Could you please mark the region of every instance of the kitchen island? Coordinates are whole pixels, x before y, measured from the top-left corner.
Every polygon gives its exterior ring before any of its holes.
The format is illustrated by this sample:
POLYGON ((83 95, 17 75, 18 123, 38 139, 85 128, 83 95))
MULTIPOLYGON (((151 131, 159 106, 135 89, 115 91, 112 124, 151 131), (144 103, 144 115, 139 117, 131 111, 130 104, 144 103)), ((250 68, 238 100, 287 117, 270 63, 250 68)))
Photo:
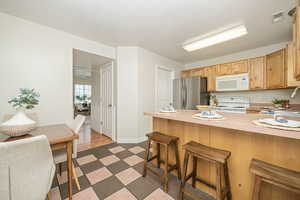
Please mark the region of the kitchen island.
MULTIPOLYGON (((193 118, 192 115, 200 111, 180 111, 176 113, 151 113, 147 112, 144 114, 153 117, 153 130, 161 132, 165 134, 179 137, 179 146, 181 165, 183 161, 183 152, 182 145, 190 141, 195 141, 205 145, 221 149, 227 150, 231 152, 231 156, 229 160, 229 172, 231 184, 231 188, 233 200, 250 200, 253 186, 253 177, 249 170, 250 162, 254 158, 293 170, 300 171, 300 132, 292 131, 288 131, 257 126, 251 122, 255 120, 272 116, 271 115, 251 114, 244 114, 222 113, 224 120, 202 120, 193 118)), ((262 199, 271 200, 293 200, 300 199, 300 196, 276 187, 272 187, 264 183, 261 195, 262 199)), ((198 175, 203 178, 214 184, 215 182, 215 169, 213 165, 202 161, 198 161, 198 175)), ((197 186, 202 190, 214 195, 214 191, 198 182, 197 186)), ((175 159, 170 161, 174 163, 175 159)))

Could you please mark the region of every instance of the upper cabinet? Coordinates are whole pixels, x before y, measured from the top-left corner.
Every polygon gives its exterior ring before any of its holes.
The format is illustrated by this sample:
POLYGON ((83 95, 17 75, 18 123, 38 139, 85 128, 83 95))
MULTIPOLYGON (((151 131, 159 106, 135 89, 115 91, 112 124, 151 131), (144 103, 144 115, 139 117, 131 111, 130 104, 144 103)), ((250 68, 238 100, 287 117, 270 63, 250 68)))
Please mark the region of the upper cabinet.
POLYGON ((248 71, 248 61, 246 60, 240 60, 242 61, 238 61, 230 63, 221 64, 217 66, 217 70, 216 72, 218 76, 229 75, 236 74, 247 73, 248 71))
POLYGON ((206 67, 204 69, 204 76, 207 77, 207 90, 210 91, 215 91, 216 89, 216 74, 217 64, 216 66, 212 66, 206 67))
POLYGON ((248 60, 243 60, 235 62, 234 62, 230 65, 232 65, 231 68, 231 74, 235 74, 246 73, 248 72, 248 60))
POLYGON ((295 62, 294 73, 294 77, 298 80, 300 80, 300 7, 298 6, 296 11, 294 20, 293 29, 293 40, 295 47, 294 52, 295 50, 295 62))
POLYGON ((217 76, 228 75, 230 75, 232 70, 231 69, 232 64, 230 63, 224 63, 226 64, 221 64, 217 66, 216 72, 217 76))
POLYGON ((285 55, 285 49, 283 49, 278 51, 277 51, 266 56, 266 67, 267 71, 266 78, 266 85, 267 89, 285 88, 286 86, 286 74, 285 55))
POLYGON ((249 59, 249 67, 250 85, 250 89, 254 90, 261 89, 265 89, 266 87, 266 83, 265 79, 266 75, 266 57, 264 56, 262 57, 260 57, 249 59))
POLYGON ((288 87, 292 87, 299 86, 300 85, 300 81, 297 81, 295 77, 296 63, 296 46, 295 42, 290 42, 287 46, 285 57, 285 59, 287 70, 287 85, 288 87))

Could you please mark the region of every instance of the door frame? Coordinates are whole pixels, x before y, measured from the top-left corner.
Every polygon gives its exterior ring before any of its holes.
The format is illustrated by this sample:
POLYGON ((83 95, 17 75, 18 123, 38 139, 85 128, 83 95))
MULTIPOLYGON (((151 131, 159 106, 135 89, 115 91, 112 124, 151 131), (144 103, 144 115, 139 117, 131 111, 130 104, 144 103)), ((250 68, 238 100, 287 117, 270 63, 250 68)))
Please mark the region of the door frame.
MULTIPOLYGON (((155 109, 153 110, 158 111, 157 109, 158 105, 158 74, 159 70, 163 70, 168 71, 172 73, 171 79, 174 80, 175 78, 175 70, 171 68, 161 65, 156 65, 155 68, 155 85, 154 83, 155 89, 155 109)), ((171 84, 172 95, 171 97, 173 103, 173 84, 171 84)))
MULTIPOLYGON (((103 69, 104 68, 111 64, 111 85, 112 90, 111 94, 112 108, 111 106, 112 112, 112 132, 112 141, 116 141, 117 136, 116 133, 116 112, 115 95, 115 86, 114 82, 115 76, 114 77, 115 67, 115 62, 113 59, 112 61, 105 64, 100 67, 100 77, 102 77, 103 69)), ((100 124, 102 135, 103 133, 103 129, 102 118, 103 114, 102 109, 102 96, 101 97, 101 102, 100 111, 101 115, 100 120, 101 118, 101 124, 100 124)), ((101 86, 100 89, 100 95, 102 95, 102 88, 101 86)), ((102 83, 102 80, 100 80, 100 83, 102 83)))

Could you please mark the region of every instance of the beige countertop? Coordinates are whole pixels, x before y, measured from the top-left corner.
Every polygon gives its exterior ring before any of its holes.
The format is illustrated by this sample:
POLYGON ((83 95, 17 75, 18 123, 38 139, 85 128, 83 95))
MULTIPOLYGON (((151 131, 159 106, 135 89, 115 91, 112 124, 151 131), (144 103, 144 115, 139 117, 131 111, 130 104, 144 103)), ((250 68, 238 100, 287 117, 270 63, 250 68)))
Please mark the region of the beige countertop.
POLYGON ((300 132, 294 131, 289 131, 272 128, 263 127, 256 125, 251 121, 266 118, 271 118, 273 115, 253 114, 248 114, 226 113, 220 113, 224 116, 224 120, 206 120, 196 119, 191 116, 200 111, 183 110, 185 111, 179 111, 175 113, 170 113, 148 112, 143 113, 148 116, 159 118, 179 121, 209 126, 221 128, 231 129, 240 131, 251 132, 253 133, 269 135, 282 137, 296 139, 300 139, 300 132))

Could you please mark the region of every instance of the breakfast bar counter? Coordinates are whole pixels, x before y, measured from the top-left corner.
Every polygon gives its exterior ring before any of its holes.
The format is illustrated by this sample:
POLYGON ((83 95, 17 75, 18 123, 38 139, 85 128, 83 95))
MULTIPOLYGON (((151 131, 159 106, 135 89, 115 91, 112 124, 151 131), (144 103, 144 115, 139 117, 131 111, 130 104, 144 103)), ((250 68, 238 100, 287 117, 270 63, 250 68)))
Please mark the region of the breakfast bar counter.
MULTIPOLYGON (((254 183, 253 176, 249 171, 250 161, 254 158, 282 167, 300 172, 300 132, 294 131, 289 131, 263 127, 255 125, 252 121, 264 118, 271 118, 271 115, 251 114, 221 113, 225 118, 221 120, 204 120, 192 118, 194 114, 200 111, 180 111, 176 113, 166 113, 146 112, 145 115, 153 117, 153 130, 161 132, 165 134, 179 137, 179 148, 181 165, 183 160, 183 151, 182 146, 188 142, 193 141, 212 147, 226 150, 231 152, 231 156, 229 160, 229 172, 232 195, 232 200, 250 200, 254 183)), ((261 200, 279 200, 286 199, 293 200, 300 199, 300 195, 295 194, 285 190, 265 184, 263 184, 263 189, 261 193, 261 200)), ((202 178, 214 184, 216 178, 214 165, 208 163, 203 161, 198 161, 198 175, 202 178)), ((213 190, 198 182, 197 187, 209 193, 214 196, 213 190)), ((171 165, 176 162, 173 158, 171 165)), ((171 150, 170 155, 174 155, 171 150)))

